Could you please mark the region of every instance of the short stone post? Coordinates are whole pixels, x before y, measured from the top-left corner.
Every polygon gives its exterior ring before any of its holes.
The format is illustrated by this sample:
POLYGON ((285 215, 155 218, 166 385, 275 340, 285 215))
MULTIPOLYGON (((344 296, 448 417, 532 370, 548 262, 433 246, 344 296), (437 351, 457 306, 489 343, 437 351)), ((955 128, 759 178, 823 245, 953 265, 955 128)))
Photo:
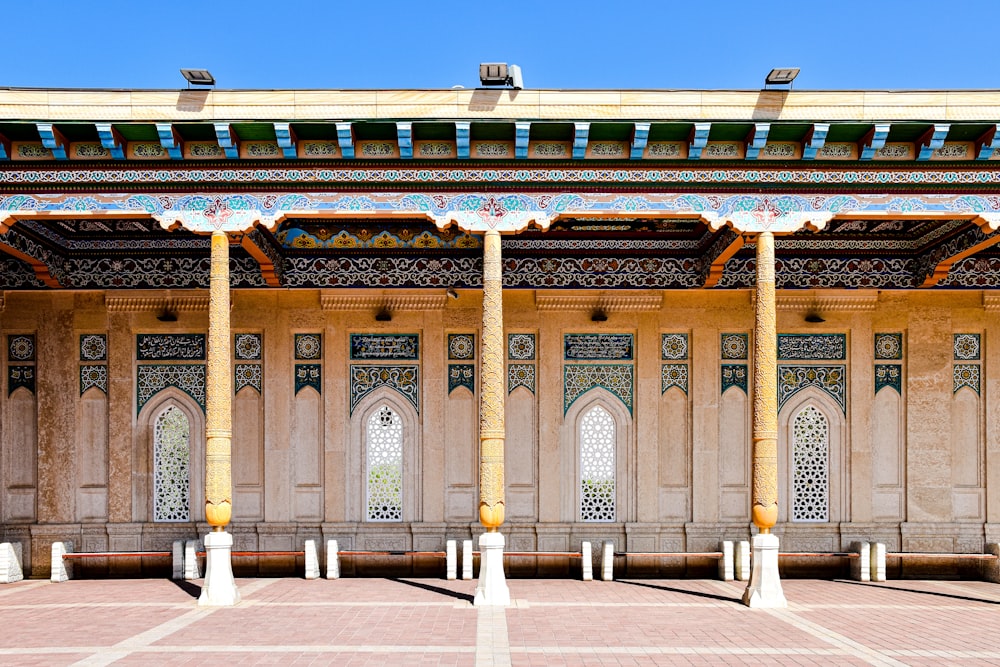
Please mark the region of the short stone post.
POLYGON ((886 545, 883 543, 875 543, 871 545, 870 555, 871 559, 870 564, 870 579, 874 582, 885 582, 887 578, 886 571, 886 545))
POLYGON ((457 580, 457 553, 456 540, 446 540, 446 580, 457 580))
POLYGON ((859 554, 857 558, 851 558, 850 567, 852 580, 856 581, 867 582, 871 580, 870 574, 871 558, 871 546, 869 542, 856 542, 851 543, 851 552, 859 554))
POLYGON ((306 580, 311 580, 320 578, 320 567, 316 544, 315 540, 310 539, 304 541, 305 572, 304 576, 306 580))
POLYGON ((73 572, 72 563, 64 559, 63 556, 68 553, 72 553, 72 542, 53 542, 51 548, 51 576, 50 581, 56 583, 66 581, 72 578, 73 572))
POLYGON ((613 581, 614 553, 614 543, 610 541, 606 541, 603 546, 601 577, 602 581, 613 581))
POLYGON ((473 577, 473 540, 463 540, 462 563, 462 580, 471 580, 473 577))
POLYGON ((584 541, 581 546, 582 558, 582 581, 593 581, 593 575, 592 547, 590 541, 584 541))
POLYGON ((996 559, 988 561, 984 561, 984 580, 995 583, 1000 583, 1000 544, 996 543, 990 543, 986 545, 986 552, 998 557, 996 559))
POLYGON ((184 580, 191 580, 200 579, 202 576, 198 555, 200 543, 198 540, 189 540, 184 543, 183 576, 184 580))
POLYGON ((503 566, 503 556, 505 539, 500 532, 487 532, 480 535, 479 544, 481 555, 480 576, 474 600, 476 606, 488 605, 503 606, 510 606, 510 601, 509 589, 506 584, 503 566))
POLYGON ((718 575, 721 581, 733 581, 735 576, 734 573, 734 546, 732 541, 722 541, 720 545, 722 556, 718 564, 718 575))
POLYGON ((20 542, 11 543, 9 542, 0 543, 0 583, 14 583, 23 579, 22 560, 22 546, 20 542))
POLYGON ((328 540, 326 548, 326 579, 339 579, 341 574, 340 570, 338 540, 328 540))
POLYGON ((736 543, 734 557, 734 573, 737 581, 748 581, 750 576, 750 545, 749 541, 744 540, 736 543))
POLYGON ((184 576, 184 540, 174 540, 172 543, 172 580, 181 580, 184 576))

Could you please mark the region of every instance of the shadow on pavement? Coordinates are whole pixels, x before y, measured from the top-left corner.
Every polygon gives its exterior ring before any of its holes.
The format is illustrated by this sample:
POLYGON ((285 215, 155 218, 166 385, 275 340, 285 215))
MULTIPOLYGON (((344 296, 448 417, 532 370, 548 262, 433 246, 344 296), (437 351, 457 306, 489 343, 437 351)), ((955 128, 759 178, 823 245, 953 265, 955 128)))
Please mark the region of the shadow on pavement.
POLYGON ((176 586, 194 598, 200 597, 201 591, 201 587, 187 580, 171 580, 176 586))
POLYGON ((952 599, 995 605, 1000 605, 1000 601, 948 593, 907 588, 895 586, 882 585, 875 583, 859 582, 850 580, 834 579, 835 583, 847 584, 892 591, 897 591, 942 597, 952 599))
POLYGON ((466 601, 472 604, 474 601, 474 596, 454 591, 444 588, 425 583, 396 578, 390 578, 389 580, 394 582, 403 584, 431 592, 466 601))
POLYGON ((743 606, 742 601, 738 598, 719 595, 705 592, 688 590, 661 585, 631 580, 620 580, 616 579, 615 582, 635 586, 645 587, 661 591, 678 593, 692 596, 705 598, 737 604, 743 606))

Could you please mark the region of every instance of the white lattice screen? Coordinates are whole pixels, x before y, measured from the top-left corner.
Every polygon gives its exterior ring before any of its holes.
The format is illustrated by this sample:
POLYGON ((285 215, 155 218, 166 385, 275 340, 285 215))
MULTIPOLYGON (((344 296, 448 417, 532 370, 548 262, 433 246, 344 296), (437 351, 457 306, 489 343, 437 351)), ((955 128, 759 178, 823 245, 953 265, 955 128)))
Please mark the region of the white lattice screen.
POLYGON ((402 502, 403 450, 403 430, 401 418, 388 406, 383 406, 372 414, 367 423, 367 521, 401 521, 403 512, 402 502))
POLYGON ((792 428, 793 471, 792 508, 792 520, 802 522, 824 522, 829 520, 829 422, 823 413, 812 405, 807 405, 794 418, 792 428))
POLYGON ((616 520, 615 505, 616 490, 615 467, 616 426, 614 419, 606 409, 598 405, 587 411, 580 419, 578 430, 580 465, 580 521, 607 522, 616 520))
POLYGON ((189 495, 190 425, 186 416, 177 406, 169 406, 156 417, 154 424, 154 496, 153 521, 161 522, 190 521, 189 495))

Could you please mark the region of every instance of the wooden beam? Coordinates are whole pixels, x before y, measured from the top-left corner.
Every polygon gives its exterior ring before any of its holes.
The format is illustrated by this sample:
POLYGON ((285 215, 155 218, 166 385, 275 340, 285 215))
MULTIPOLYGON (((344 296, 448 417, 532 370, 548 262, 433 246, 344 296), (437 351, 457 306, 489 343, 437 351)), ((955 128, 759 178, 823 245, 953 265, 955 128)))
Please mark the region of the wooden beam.
POLYGON ((54 157, 59 160, 67 160, 68 156, 67 152, 69 145, 64 136, 56 129, 52 123, 35 123, 44 147, 51 150, 54 157))
POLYGON ((710 260, 707 270, 703 271, 705 278, 703 287, 708 288, 716 286, 723 275, 726 262, 730 259, 744 246, 745 242, 744 236, 730 229, 722 232, 719 239, 710 247, 706 254, 706 260, 710 260))
POLYGON ((934 124, 917 140, 916 145, 919 151, 916 159, 919 161, 926 161, 930 159, 934 152, 942 147, 950 129, 950 124, 934 124))
POLYGON ((263 243, 267 243, 260 231, 256 229, 249 233, 242 235, 240 245, 251 257, 257 261, 260 267, 262 276, 268 287, 282 287, 279 271, 276 267, 274 262, 261 245, 263 243))
POLYGON ((6 137, 0 133, 0 160, 11 160, 11 144, 10 140, 6 137))
POLYGON ((96 123, 97 132, 102 146, 109 151, 115 160, 124 160, 126 143, 121 134, 113 127, 112 123, 103 122, 105 123, 96 123))
POLYGON ((830 128, 830 123, 817 123, 812 125, 803 140, 803 160, 812 160, 816 158, 819 152, 825 144, 826 138, 830 128))
MULTIPOLYGON (((938 259, 934 267, 928 273, 919 287, 924 288, 933 287, 947 277, 953 265, 962 260, 1000 243, 1000 233, 994 233, 984 238, 977 234, 977 238, 982 238, 977 242, 960 249, 954 249, 938 259)), ((989 223, 977 217, 974 221, 982 227, 986 227, 989 223)), ((983 229, 983 233, 989 233, 987 229, 983 229)))
POLYGON ((877 152, 885 145, 891 126, 889 123, 878 123, 873 126, 862 138, 859 143, 860 155, 860 160, 872 160, 877 152))
POLYGON ((29 265, 34 273, 37 279, 50 288, 60 288, 64 287, 54 275, 44 255, 49 254, 42 246, 20 234, 16 229, 8 228, 0 237, 0 250, 5 252, 29 265))

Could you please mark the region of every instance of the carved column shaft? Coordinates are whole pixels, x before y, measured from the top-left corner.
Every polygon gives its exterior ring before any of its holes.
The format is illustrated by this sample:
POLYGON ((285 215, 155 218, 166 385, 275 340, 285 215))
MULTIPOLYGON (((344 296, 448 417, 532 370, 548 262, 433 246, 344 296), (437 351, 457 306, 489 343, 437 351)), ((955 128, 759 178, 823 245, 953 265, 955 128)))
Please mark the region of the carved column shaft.
POLYGON ((480 444, 480 520, 488 532, 495 532, 503 522, 505 515, 504 490, 504 453, 505 435, 504 412, 504 357, 501 248, 501 237, 497 231, 488 231, 484 238, 482 360, 481 367, 480 444))
POLYGON ((777 520, 777 414, 777 342, 776 333, 774 236, 771 232, 761 232, 756 238, 756 306, 755 311, 753 409, 752 520, 762 533, 769 533, 777 520))
POLYGON ((231 452, 232 422, 230 338, 229 240, 224 232, 216 231, 211 236, 211 260, 206 390, 206 519, 214 530, 221 530, 229 523, 231 516, 231 452))

